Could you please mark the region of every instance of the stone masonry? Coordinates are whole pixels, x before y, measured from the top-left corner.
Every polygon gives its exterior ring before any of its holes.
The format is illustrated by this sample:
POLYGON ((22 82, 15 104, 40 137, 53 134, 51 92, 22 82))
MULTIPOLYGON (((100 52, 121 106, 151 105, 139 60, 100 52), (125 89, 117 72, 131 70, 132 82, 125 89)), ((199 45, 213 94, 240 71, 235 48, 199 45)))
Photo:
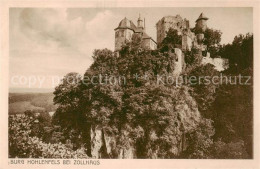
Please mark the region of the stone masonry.
POLYGON ((177 48, 174 49, 174 53, 179 59, 175 61, 175 65, 176 69, 173 73, 177 75, 183 71, 185 63, 184 62, 184 53, 187 51, 191 51, 192 47, 198 49, 202 55, 202 64, 206 64, 209 63, 214 65, 216 70, 222 71, 228 68, 228 60, 220 58, 211 58, 210 54, 207 50, 207 46, 203 44, 204 37, 204 33, 207 28, 207 21, 209 18, 205 16, 202 12, 196 21, 195 29, 196 34, 190 29, 190 25, 189 21, 185 18, 183 19, 180 15, 172 16, 166 16, 161 19, 156 23, 157 35, 157 43, 145 32, 145 20, 143 21, 139 15, 137 22, 137 26, 130 20, 125 18, 120 22, 118 27, 115 30, 115 51, 120 50, 122 45, 126 43, 127 41, 131 41, 133 34, 140 34, 142 38, 142 46, 151 50, 155 50, 159 46, 160 46, 163 40, 166 36, 169 29, 171 28, 177 30, 178 34, 182 36, 182 42, 181 49, 177 48))

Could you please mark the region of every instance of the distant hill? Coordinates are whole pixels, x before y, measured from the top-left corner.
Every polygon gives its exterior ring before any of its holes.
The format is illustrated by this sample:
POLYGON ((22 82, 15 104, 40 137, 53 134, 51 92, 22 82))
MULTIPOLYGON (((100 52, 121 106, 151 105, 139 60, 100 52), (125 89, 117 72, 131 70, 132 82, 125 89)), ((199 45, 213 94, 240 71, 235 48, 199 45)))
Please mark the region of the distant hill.
POLYGON ((48 112, 52 112, 56 110, 57 106, 56 107, 53 103, 53 99, 54 97, 53 93, 9 93, 9 114, 18 114, 22 113, 27 110, 30 110, 40 112, 46 111, 48 112))
POLYGON ((9 88, 9 93, 50 93, 54 92, 54 88, 9 88))

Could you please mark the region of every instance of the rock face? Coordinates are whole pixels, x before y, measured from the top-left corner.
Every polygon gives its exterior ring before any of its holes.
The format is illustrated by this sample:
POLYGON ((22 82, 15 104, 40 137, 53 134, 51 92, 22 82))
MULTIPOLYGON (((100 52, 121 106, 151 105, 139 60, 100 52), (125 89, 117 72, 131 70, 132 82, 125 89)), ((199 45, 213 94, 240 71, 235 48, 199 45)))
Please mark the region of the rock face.
POLYGON ((102 158, 101 153, 101 148, 104 143, 101 141, 103 140, 102 137, 102 129, 97 127, 95 127, 91 129, 91 154, 93 158, 102 158))
POLYGON ((184 65, 184 59, 183 55, 182 50, 178 48, 174 48, 174 53, 171 54, 175 55, 174 68, 174 72, 172 73, 176 76, 177 76, 182 72, 184 65))
MULTIPOLYGON (((155 159, 160 158, 170 158, 179 157, 183 151, 185 151, 189 143, 188 137, 191 132, 197 127, 201 119, 200 114, 198 110, 197 104, 193 97, 189 95, 188 89, 184 88, 176 88, 174 92, 176 93, 176 98, 165 98, 165 99, 155 103, 153 107, 155 109, 159 109, 163 111, 169 110, 168 116, 172 116, 168 120, 169 124, 163 130, 158 133, 154 128, 148 129, 145 136, 140 144, 132 140, 128 132, 123 133, 122 138, 114 135, 107 134, 105 129, 100 126, 92 127, 91 132, 91 153, 93 158, 106 158, 123 159, 146 158, 151 158, 155 159), (122 141, 125 145, 120 147, 122 141), (141 151, 145 151, 144 155, 141 151)), ((161 122, 163 122, 165 117, 162 117, 161 122)))
POLYGON ((202 65, 203 63, 204 65, 209 63, 210 64, 214 65, 216 70, 218 71, 222 71, 228 68, 229 66, 228 59, 220 58, 211 58, 208 54, 207 57, 203 57, 202 61, 202 65))
POLYGON ((132 147, 128 148, 130 149, 125 149, 121 148, 118 156, 119 159, 131 159, 135 158, 135 149, 132 147))
POLYGON ((107 134, 105 132, 102 128, 103 127, 95 126, 97 127, 92 127, 91 132, 91 152, 92 158, 111 158, 128 159, 132 159, 136 157, 135 153, 135 149, 132 147, 127 148, 129 149, 123 148, 119 148, 119 150, 116 146, 116 136, 110 136, 107 134))

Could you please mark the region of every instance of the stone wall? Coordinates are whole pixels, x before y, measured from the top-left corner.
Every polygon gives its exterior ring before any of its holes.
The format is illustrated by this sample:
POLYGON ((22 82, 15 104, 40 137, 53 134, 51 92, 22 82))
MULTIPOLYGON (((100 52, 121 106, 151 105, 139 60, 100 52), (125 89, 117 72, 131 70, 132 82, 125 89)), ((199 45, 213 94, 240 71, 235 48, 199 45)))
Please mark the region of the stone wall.
POLYGON ((177 48, 174 48, 174 52, 176 56, 176 59, 174 63, 174 69, 173 74, 177 76, 182 72, 183 60, 182 53, 181 49, 177 48))
POLYGON ((146 38, 145 40, 144 38, 142 44, 143 42, 142 46, 143 44, 143 47, 153 50, 155 50, 157 48, 157 44, 151 39, 150 38, 146 38))
POLYGON ((122 45, 126 43, 126 41, 131 41, 132 36, 134 32, 132 30, 128 29, 117 29, 115 32, 115 51, 117 51, 121 49, 122 45))
POLYGON ((182 50, 184 51, 188 50, 186 51, 191 51, 191 50, 195 36, 194 33, 193 33, 190 31, 186 31, 183 33, 182 40, 182 50))
POLYGON ((204 65, 209 63, 210 64, 214 65, 216 70, 218 71, 222 71, 228 68, 229 66, 229 64, 228 59, 220 58, 211 58, 208 54, 207 56, 202 58, 202 64, 204 64, 204 65))
POLYGON ((171 28, 178 30, 178 33, 179 31, 181 35, 182 34, 182 30, 185 29, 189 29, 189 21, 185 19, 184 21, 180 15, 175 15, 177 16, 166 16, 162 18, 162 19, 158 21, 156 25, 157 33, 157 44, 159 45, 161 44, 163 40, 166 36, 167 31, 171 28))

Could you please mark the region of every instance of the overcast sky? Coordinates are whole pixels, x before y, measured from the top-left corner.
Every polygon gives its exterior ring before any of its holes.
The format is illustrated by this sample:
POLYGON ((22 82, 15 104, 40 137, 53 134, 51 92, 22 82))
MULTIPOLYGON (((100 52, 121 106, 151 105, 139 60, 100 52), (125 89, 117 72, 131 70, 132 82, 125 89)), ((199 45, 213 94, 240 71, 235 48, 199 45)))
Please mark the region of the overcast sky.
MULTIPOLYGON (((114 51, 114 30, 122 19, 126 17, 136 23, 139 13, 146 19, 146 32, 156 40, 156 28, 154 24, 164 16, 180 14, 183 18, 187 18, 190 22, 191 27, 194 27, 195 21, 202 11, 209 18, 208 23, 208 27, 221 30, 223 32, 222 37, 222 44, 231 43, 235 35, 242 34, 249 32, 253 32, 253 13, 252 8, 106 8, 70 8, 66 9, 56 8, 10 8, 10 29, 9 33, 10 41, 10 79, 15 76, 54 76, 63 76, 69 72, 77 72, 83 75, 92 62, 92 53, 94 49, 108 48, 114 51)), ((14 84, 10 82, 10 87, 28 87, 28 84, 23 85, 16 83, 14 84)), ((48 88, 54 87, 50 83, 45 82, 41 87, 48 88)), ((31 88, 39 86, 37 83, 31 88)))

